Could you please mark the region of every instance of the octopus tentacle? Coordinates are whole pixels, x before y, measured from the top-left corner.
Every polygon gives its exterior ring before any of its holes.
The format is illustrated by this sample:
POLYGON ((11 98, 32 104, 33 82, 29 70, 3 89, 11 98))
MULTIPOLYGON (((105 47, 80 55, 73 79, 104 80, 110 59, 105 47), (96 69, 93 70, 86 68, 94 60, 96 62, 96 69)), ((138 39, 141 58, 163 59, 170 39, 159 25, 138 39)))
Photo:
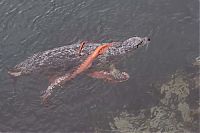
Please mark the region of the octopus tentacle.
POLYGON ((80 44, 80 46, 78 52, 79 56, 81 56, 81 53, 84 47, 84 45, 88 42, 86 41, 82 41, 80 44))
POLYGON ((90 55, 88 57, 77 69, 70 74, 71 73, 68 73, 62 76, 57 77, 48 87, 44 94, 42 96, 42 98, 41 96, 43 102, 47 101, 47 99, 51 94, 53 91, 53 90, 55 87, 63 85, 65 82, 70 80, 74 78, 81 73, 85 71, 91 67, 92 63, 98 56, 102 54, 113 44, 110 43, 108 43, 97 47, 94 52, 90 55))

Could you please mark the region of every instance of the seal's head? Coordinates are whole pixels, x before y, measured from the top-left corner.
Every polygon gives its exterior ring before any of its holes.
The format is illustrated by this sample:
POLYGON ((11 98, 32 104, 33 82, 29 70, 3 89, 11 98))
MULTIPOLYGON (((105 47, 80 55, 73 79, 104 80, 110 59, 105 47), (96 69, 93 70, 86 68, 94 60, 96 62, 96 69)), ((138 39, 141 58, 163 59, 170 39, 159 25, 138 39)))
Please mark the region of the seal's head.
POLYGON ((133 37, 131 38, 130 38, 126 40, 122 43, 122 48, 126 50, 131 51, 132 49, 136 49, 144 46, 150 42, 150 38, 146 37, 143 38, 139 37, 133 37))
POLYGON ((136 49, 144 46, 149 44, 150 40, 150 38, 146 37, 143 38, 139 37, 134 37, 130 38, 126 40, 123 42, 114 42, 112 46, 113 47, 110 47, 108 51, 109 55, 122 55, 128 53, 130 51, 132 51, 136 49))

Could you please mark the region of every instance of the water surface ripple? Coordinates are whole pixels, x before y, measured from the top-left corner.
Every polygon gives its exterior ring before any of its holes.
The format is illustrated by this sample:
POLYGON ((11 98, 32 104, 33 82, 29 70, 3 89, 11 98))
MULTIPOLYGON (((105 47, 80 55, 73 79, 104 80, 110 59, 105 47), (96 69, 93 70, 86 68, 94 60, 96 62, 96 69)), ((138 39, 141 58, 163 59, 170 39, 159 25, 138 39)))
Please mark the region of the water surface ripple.
POLYGON ((185 68, 191 63, 190 59, 198 55, 198 25, 199 21, 198 16, 198 1, 190 0, 123 0, 107 1, 109 0, 36 0, 0 0, 0 131, 23 132, 82 132, 93 132, 97 129, 101 129, 110 130, 109 122, 112 122, 114 117, 124 110, 135 111, 145 108, 149 108, 157 103, 159 98, 147 92, 155 90, 150 85, 159 80, 164 80, 170 75, 180 68, 185 68), (47 87, 48 81, 43 77, 28 76, 19 78, 15 86, 7 73, 7 68, 10 68, 35 53, 56 47, 67 45, 82 40, 87 40, 93 42, 102 42, 117 41, 125 39, 132 36, 149 36, 152 40, 148 49, 140 49, 133 54, 117 63, 117 67, 128 72, 131 77, 129 81, 119 84, 110 84, 83 76, 79 77, 73 81, 65 85, 64 89, 60 89, 56 91, 48 107, 41 105, 39 97, 41 93, 47 87))

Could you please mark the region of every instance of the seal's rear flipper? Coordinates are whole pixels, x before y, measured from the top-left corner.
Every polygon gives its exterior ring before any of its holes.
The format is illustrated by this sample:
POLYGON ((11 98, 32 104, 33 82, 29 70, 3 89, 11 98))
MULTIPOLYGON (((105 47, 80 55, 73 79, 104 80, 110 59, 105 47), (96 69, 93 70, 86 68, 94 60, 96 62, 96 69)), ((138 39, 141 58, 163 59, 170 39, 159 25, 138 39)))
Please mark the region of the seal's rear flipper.
POLYGON ((7 69, 9 75, 13 77, 18 77, 22 75, 22 72, 20 70, 14 69, 7 69))

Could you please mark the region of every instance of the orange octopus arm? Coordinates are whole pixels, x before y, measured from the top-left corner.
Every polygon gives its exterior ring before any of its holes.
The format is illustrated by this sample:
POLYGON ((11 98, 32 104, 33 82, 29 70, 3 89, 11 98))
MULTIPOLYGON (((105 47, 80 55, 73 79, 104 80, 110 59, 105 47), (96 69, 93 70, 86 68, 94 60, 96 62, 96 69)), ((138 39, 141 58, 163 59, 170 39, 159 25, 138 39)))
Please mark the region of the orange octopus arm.
POLYGON ((79 56, 80 56, 84 46, 86 43, 87 42, 83 41, 80 43, 80 46, 78 52, 79 56))
POLYGON ((113 44, 109 43, 104 44, 102 45, 97 47, 94 52, 90 55, 88 57, 76 70, 77 71, 74 71, 70 77, 71 77, 70 79, 75 77, 75 76, 88 69, 92 64, 92 63, 97 57, 105 52, 106 52, 106 50, 113 44))
POLYGON ((63 75, 63 76, 58 77, 50 84, 45 92, 42 96, 43 97, 41 97, 44 104, 47 100, 47 99, 51 94, 53 90, 56 86, 59 86, 65 83, 65 82, 70 80, 74 78, 79 74, 83 72, 89 68, 92 64, 92 63, 97 57, 105 52, 106 52, 107 49, 112 45, 111 43, 107 43, 97 47, 94 52, 90 55, 88 57, 74 72, 71 73, 73 74, 68 73, 63 75))

